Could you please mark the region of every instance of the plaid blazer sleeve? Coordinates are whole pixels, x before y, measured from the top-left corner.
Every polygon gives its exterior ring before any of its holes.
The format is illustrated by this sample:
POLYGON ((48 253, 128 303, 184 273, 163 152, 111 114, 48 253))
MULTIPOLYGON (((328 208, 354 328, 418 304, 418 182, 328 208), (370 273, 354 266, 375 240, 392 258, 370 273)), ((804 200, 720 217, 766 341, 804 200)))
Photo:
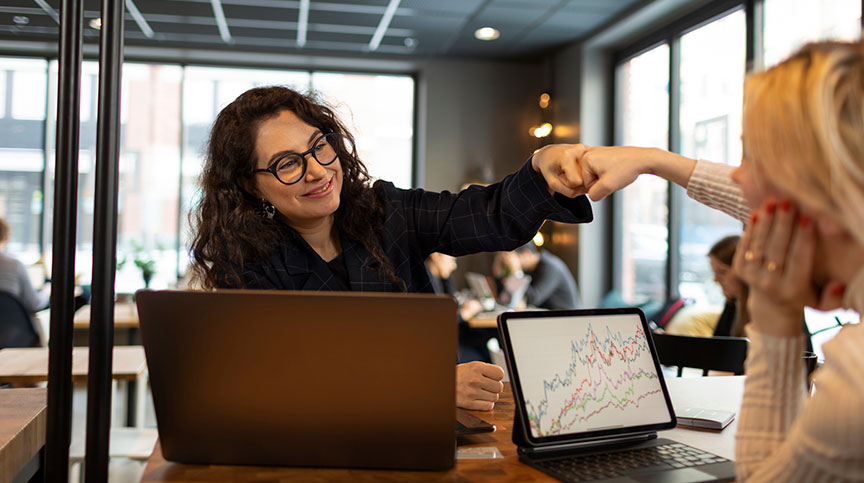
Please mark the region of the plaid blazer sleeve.
POLYGON ((437 193, 419 189, 401 190, 388 183, 379 182, 389 206, 385 227, 388 234, 395 237, 394 246, 417 249, 415 255, 424 259, 430 253, 436 251, 458 256, 481 252, 511 250, 529 241, 535 235, 545 218, 568 223, 583 223, 592 221, 593 213, 585 195, 572 199, 559 195, 551 196, 543 177, 533 170, 529 161, 518 171, 508 176, 498 183, 485 187, 471 186, 458 193, 443 192, 437 193))

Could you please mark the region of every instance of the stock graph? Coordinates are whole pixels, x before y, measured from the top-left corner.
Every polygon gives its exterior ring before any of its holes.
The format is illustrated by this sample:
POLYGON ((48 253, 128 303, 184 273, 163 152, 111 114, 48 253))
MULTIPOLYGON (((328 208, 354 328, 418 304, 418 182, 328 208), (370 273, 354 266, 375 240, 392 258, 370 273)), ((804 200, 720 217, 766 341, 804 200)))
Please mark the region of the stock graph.
POLYGON ((512 337, 523 396, 532 434, 538 437, 634 426, 668 421, 671 417, 668 411, 645 333, 638 315, 627 314, 599 317, 571 317, 528 319, 520 322, 517 330, 521 335, 512 337))

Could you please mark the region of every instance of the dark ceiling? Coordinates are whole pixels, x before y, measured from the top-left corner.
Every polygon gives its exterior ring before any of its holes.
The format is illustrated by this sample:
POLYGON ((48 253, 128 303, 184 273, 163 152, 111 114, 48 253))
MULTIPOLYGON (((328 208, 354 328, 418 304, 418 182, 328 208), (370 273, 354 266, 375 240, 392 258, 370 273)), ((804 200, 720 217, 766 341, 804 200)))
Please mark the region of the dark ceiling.
MULTIPOLYGON (((125 36, 127 45, 222 49, 299 53, 328 53, 336 55, 375 55, 423 57, 473 57, 496 58, 529 57, 579 39, 642 0, 353 0, 331 1, 309 0, 126 0, 125 36), (502 34, 494 42, 474 39, 474 30, 486 26, 496 27, 502 34)), ((59 30, 58 20, 61 0, 0 0, 0 46, 5 40, 56 40, 59 30)), ((85 0, 85 41, 96 41, 99 33, 88 24, 99 15, 99 0, 85 0)))

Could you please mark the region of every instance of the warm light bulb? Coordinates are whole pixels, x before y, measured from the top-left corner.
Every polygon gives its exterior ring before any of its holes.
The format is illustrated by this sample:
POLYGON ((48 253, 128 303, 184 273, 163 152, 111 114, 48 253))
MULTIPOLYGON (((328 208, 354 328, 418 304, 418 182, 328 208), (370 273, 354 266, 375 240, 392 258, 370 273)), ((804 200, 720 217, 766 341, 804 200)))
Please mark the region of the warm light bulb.
POLYGON ((534 129, 532 133, 536 138, 543 138, 551 134, 553 128, 552 124, 547 122, 534 129))
POLYGON ((475 30, 474 35, 476 39, 480 40, 489 41, 497 39, 500 37, 500 31, 494 28, 490 27, 482 27, 475 30))
POLYGON ((539 105, 542 109, 546 109, 549 105, 551 98, 549 94, 544 92, 540 96, 539 101, 539 105))
POLYGON ((545 241, 543 234, 539 232, 537 233, 536 233, 532 240, 534 244, 538 247, 544 246, 543 245, 545 241))

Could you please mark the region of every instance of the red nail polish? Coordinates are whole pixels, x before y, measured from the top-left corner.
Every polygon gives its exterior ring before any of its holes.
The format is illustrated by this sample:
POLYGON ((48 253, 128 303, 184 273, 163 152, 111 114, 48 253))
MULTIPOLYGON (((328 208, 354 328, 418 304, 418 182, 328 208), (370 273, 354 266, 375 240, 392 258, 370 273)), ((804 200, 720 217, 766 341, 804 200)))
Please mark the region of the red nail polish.
POLYGON ((839 285, 834 287, 833 287, 831 291, 831 295, 837 297, 842 297, 845 292, 846 286, 844 285, 839 285))
POLYGON ((774 214, 776 210, 777 205, 775 201, 771 201, 767 202, 765 208, 767 213, 770 214, 774 214))
POLYGON ((758 214, 754 212, 751 216, 751 224, 755 224, 758 219, 758 214))
POLYGON ((785 199, 781 201, 780 206, 781 210, 785 212, 788 212, 791 208, 791 201, 787 199, 785 199))
POLYGON ((810 221, 810 218, 806 215, 800 215, 798 221, 798 222, 801 227, 805 227, 809 225, 810 221))

